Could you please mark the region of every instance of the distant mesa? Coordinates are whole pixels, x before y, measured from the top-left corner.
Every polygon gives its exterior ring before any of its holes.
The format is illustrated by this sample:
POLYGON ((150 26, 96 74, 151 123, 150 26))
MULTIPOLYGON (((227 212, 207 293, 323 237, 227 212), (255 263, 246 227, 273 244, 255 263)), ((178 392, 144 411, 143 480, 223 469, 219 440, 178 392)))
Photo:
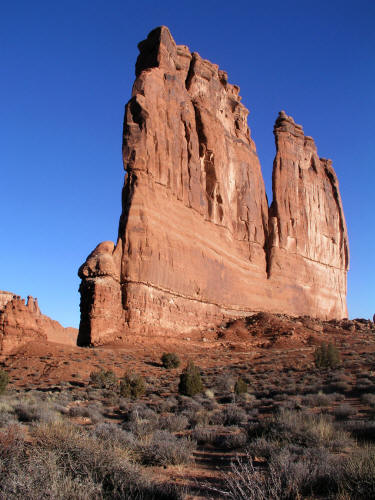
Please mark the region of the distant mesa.
POLYGON ((27 297, 27 302, 19 296, 7 291, 0 291, 0 355, 6 355, 25 344, 31 341, 47 342, 48 341, 71 345, 75 345, 77 336, 77 329, 73 328, 64 328, 61 324, 42 314, 39 308, 37 299, 30 296, 27 297))
POLYGON ((269 208, 256 148, 247 123, 248 111, 241 102, 238 86, 230 84, 226 73, 183 45, 176 45, 167 27, 158 27, 140 44, 132 95, 126 107, 123 134, 123 161, 126 172, 117 242, 105 242, 98 245, 80 268, 81 316, 78 345, 98 345, 135 335, 170 335, 182 337, 192 331, 213 326, 224 318, 245 316, 258 311, 310 316, 325 319, 346 317, 347 272, 349 264, 348 238, 337 178, 330 160, 319 158, 313 138, 304 135, 303 128, 282 110, 279 114, 274 127, 276 150, 273 171, 273 201, 269 208))

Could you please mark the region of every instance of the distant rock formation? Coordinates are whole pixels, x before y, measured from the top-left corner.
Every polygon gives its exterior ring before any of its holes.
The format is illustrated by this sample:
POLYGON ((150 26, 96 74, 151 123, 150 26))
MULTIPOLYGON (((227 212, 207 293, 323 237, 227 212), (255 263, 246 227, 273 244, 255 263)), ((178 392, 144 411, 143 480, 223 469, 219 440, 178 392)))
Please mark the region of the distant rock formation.
POLYGON ((146 40, 140 43, 132 96, 126 107, 123 137, 123 158, 126 175, 117 243, 105 242, 98 245, 80 268, 81 317, 78 345, 100 344, 123 338, 130 334, 158 335, 165 334, 176 336, 213 325, 225 317, 245 316, 257 310, 329 318, 346 317, 346 277, 348 266, 348 246, 346 229, 336 176, 329 161, 318 158, 313 140, 303 134, 303 129, 282 111, 275 124, 276 152, 273 179, 274 201, 269 209, 258 157, 247 123, 248 110, 242 105, 238 86, 229 84, 226 73, 185 46, 176 45, 168 29, 162 26, 151 32, 146 40))
POLYGON ((49 341, 72 345, 76 344, 77 333, 77 329, 73 328, 64 328, 61 324, 42 314, 40 311, 37 299, 30 296, 27 297, 27 302, 19 296, 15 295, 12 292, 0 291, 0 354, 3 355, 7 354, 30 341, 38 341, 42 342, 49 341))

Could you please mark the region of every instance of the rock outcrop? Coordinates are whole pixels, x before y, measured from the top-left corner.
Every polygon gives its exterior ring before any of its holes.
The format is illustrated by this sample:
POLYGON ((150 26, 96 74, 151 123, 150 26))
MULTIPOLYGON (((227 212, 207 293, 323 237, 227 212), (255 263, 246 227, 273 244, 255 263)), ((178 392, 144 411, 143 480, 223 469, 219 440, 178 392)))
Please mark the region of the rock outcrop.
POLYGON ((41 313, 39 308, 38 301, 29 295, 26 301, 19 296, 15 295, 10 292, 0 291, 0 354, 5 355, 13 351, 19 347, 31 341, 37 341, 44 342, 49 341, 67 344, 74 345, 77 337, 77 330, 73 328, 65 328, 56 321, 41 313))
POLYGON ((248 110, 242 105, 238 87, 228 83, 227 74, 186 47, 176 45, 168 29, 163 26, 151 32, 146 40, 140 43, 132 96, 126 107, 123 138, 123 158, 126 175, 117 243, 107 242, 99 244, 80 268, 81 320, 78 341, 79 345, 98 344, 120 339, 129 334, 182 334, 212 325, 226 317, 244 316, 257 311, 269 311, 299 315, 304 314, 325 318, 346 317, 346 273, 348 266, 347 235, 336 177, 328 160, 319 159, 314 143, 290 117, 281 112, 275 126, 277 152, 274 169, 274 200, 269 210, 258 155, 247 124, 248 110))
POLYGON ((304 135, 302 127, 294 123, 293 119, 281 111, 274 128, 277 151, 273 169, 273 200, 270 210, 269 266, 268 273, 272 282, 278 286, 280 291, 289 290, 292 297, 293 308, 288 311, 296 314, 300 311, 315 317, 328 318, 341 318, 347 316, 346 299, 346 274, 349 264, 349 255, 347 231, 337 179, 330 160, 319 158, 314 141, 311 137, 304 135))

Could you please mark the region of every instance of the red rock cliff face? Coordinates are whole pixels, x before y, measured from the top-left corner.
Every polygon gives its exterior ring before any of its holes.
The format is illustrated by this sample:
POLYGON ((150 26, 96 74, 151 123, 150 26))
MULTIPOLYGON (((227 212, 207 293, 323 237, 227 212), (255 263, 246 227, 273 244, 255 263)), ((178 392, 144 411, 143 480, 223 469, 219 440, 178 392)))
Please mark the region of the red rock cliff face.
MULTIPOLYGON (((102 242, 90 255, 78 272, 81 279, 81 321, 78 343, 82 345, 104 343, 123 337, 130 332, 149 334, 172 333, 178 335, 213 324, 225 317, 242 315, 261 310, 327 316, 345 316, 346 260, 337 261, 333 246, 331 258, 323 257, 326 247, 318 249, 317 236, 327 232, 321 220, 316 223, 315 233, 299 223, 304 249, 298 255, 302 277, 278 269, 285 252, 297 252, 287 247, 289 234, 278 218, 291 217, 281 209, 291 194, 278 188, 286 180, 275 172, 275 201, 271 210, 272 230, 270 234, 267 201, 258 157, 247 123, 247 110, 241 103, 238 87, 228 83, 226 73, 185 46, 177 46, 166 27, 155 29, 140 45, 132 96, 126 108, 124 123, 123 154, 126 176, 117 244, 102 242), (322 276, 311 285, 305 263, 313 254, 322 276), (315 297, 322 279, 330 304, 319 310, 324 298, 315 297), (334 260, 337 277, 333 278, 331 270, 334 260)), ((302 214, 304 203, 318 192, 328 211, 329 227, 343 249, 346 244, 345 226, 334 173, 332 179, 326 174, 328 184, 321 180, 312 188, 313 177, 305 176, 299 181, 307 186, 304 198, 299 197, 294 206, 302 214), (337 196, 326 188, 336 185, 337 196)), ((279 148, 277 157, 297 151, 300 138, 296 137, 295 145, 290 150, 279 148)), ((318 171, 325 170, 315 152, 318 171)), ((286 259, 286 268, 293 265, 293 259, 286 259)))
POLYGON ((56 321, 41 313, 39 308, 37 299, 30 296, 25 300, 9 292, 0 291, 0 354, 5 355, 30 341, 37 341, 41 342, 50 341, 72 345, 74 346, 78 331, 73 328, 65 328, 56 321))
POLYGON ((349 263, 348 238, 337 178, 330 160, 319 158, 313 138, 304 135, 302 127, 296 123, 282 111, 276 121, 274 130, 277 152, 274 162, 273 177, 273 201, 270 209, 269 274, 272 282, 276 283, 280 290, 289 290, 292 297, 289 311, 293 314, 306 313, 312 316, 324 318, 339 318, 347 316, 346 299, 346 273, 349 263))

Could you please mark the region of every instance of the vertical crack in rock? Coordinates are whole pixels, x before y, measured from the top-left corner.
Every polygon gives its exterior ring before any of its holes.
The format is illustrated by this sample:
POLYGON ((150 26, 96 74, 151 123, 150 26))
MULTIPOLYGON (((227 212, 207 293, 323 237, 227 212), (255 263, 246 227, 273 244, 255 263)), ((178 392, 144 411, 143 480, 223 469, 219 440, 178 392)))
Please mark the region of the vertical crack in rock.
POLYGON ((347 235, 337 183, 331 167, 317 156, 315 144, 292 119, 281 111, 274 129, 277 150, 273 169, 273 201, 269 209, 259 162, 247 122, 248 110, 242 105, 238 86, 230 84, 226 73, 182 44, 177 46, 166 26, 154 29, 140 45, 132 96, 125 109, 123 140, 123 159, 126 175, 117 244, 105 242, 97 246, 78 271, 81 278, 81 321, 79 341, 81 345, 107 343, 133 334, 152 335, 185 335, 192 331, 213 326, 225 318, 246 315, 256 311, 268 311, 330 318, 346 316, 347 235))

